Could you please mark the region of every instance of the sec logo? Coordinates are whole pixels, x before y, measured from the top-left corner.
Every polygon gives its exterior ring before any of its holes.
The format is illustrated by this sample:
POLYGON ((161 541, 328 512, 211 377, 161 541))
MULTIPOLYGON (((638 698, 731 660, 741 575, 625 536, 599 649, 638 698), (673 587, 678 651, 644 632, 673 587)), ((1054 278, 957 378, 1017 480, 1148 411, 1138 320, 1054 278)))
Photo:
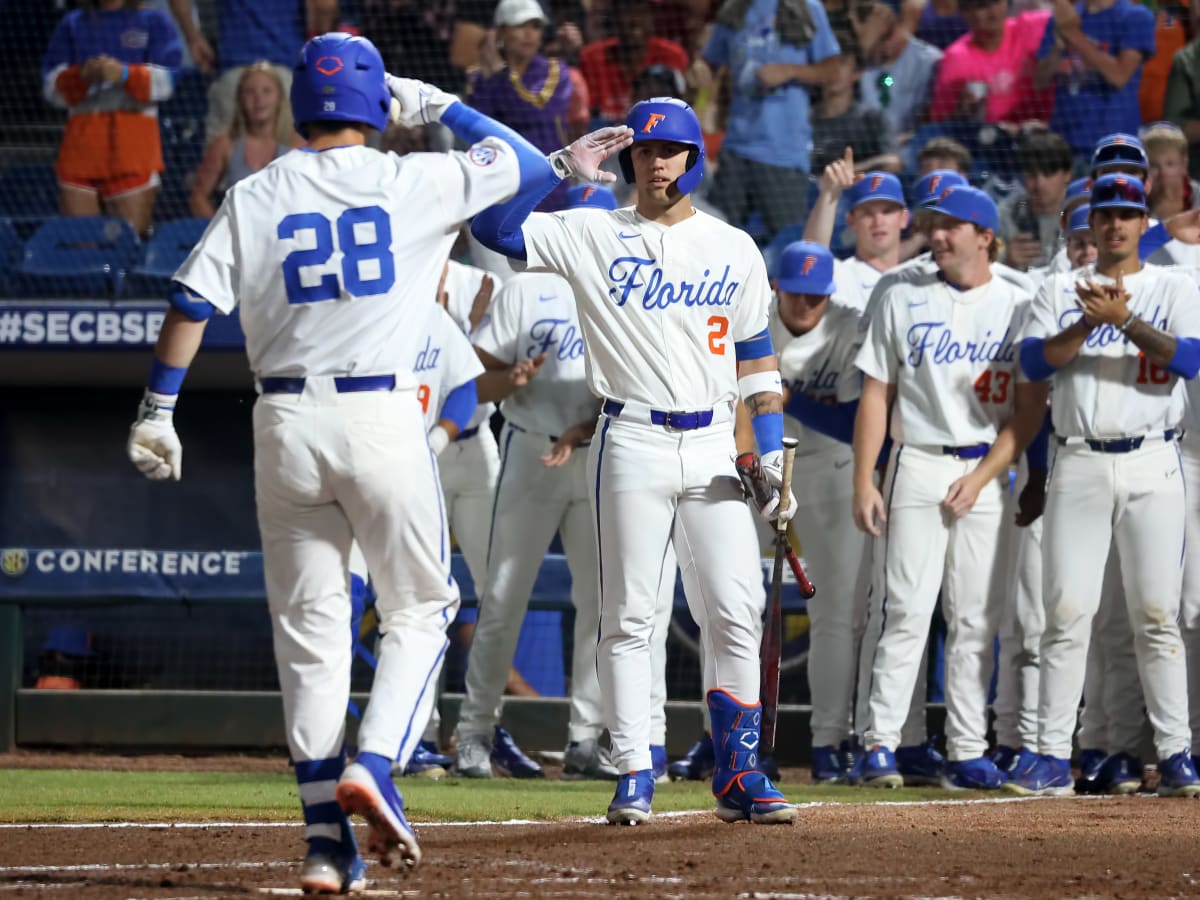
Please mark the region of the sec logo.
POLYGON ((497 157, 497 153, 494 148, 487 146, 474 146, 468 152, 468 158, 474 164, 481 167, 488 166, 494 163, 497 157))
POLYGON ((28 569, 28 554, 26 550, 18 548, 7 548, 0 551, 0 570, 6 575, 13 578, 21 577, 28 569))

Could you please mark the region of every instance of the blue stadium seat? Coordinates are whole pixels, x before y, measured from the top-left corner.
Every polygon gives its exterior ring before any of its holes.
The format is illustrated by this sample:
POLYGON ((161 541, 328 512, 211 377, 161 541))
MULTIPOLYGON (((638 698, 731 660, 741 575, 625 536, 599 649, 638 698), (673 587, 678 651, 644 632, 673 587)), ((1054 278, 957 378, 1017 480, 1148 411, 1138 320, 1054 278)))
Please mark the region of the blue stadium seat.
POLYGON ((18 296, 39 297, 103 298, 120 296, 124 275, 136 262, 139 244, 132 227, 121 218, 101 217, 55 217, 44 222, 27 242, 13 278, 14 290, 18 296))
POLYGON ((0 215, 13 220, 32 219, 39 220, 58 215, 59 186, 56 174, 52 165, 18 165, 9 167, 0 172, 0 215))
POLYGON ((125 280, 124 292, 127 296, 157 298, 165 297, 169 291, 171 278, 203 234, 209 220, 201 218, 186 218, 164 223, 156 227, 155 233, 145 245, 142 260, 134 267, 125 280))

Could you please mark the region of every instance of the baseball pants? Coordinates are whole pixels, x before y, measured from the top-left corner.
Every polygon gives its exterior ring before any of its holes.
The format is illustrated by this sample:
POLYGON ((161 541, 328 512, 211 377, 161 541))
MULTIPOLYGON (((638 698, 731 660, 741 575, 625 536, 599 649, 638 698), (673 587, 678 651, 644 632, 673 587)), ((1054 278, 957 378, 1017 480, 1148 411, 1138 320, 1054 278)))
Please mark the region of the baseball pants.
POLYGON ((560 534, 572 580, 571 597, 575 608, 574 649, 571 676, 568 742, 598 738, 604 729, 595 655, 599 608, 594 522, 588 500, 586 455, 578 451, 562 467, 547 468, 540 459, 554 444, 548 435, 527 432, 506 424, 501 436, 501 461, 487 549, 487 588, 480 595, 479 616, 468 661, 466 692, 457 729, 460 740, 473 735, 489 739, 499 718, 503 692, 529 599, 547 549, 556 532, 560 534))
POLYGON ((941 504, 952 483, 974 469, 978 462, 904 445, 893 454, 884 488, 888 508, 880 634, 874 654, 869 704, 870 723, 863 740, 867 747, 881 745, 893 750, 900 745, 905 714, 920 676, 919 663, 940 588, 947 631, 945 654, 947 756, 953 761, 977 758, 987 751, 987 698, 993 663, 993 642, 1000 614, 993 585, 1003 511, 1001 482, 993 480, 980 493, 970 513, 959 519, 948 518, 941 504))
POLYGON ((359 748, 407 763, 429 715, 446 646, 445 629, 457 610, 457 590, 449 571, 449 543, 435 461, 427 444, 421 410, 413 391, 336 393, 332 378, 309 376, 301 394, 269 394, 259 397, 254 409, 255 482, 267 593, 290 752, 295 762, 335 758, 342 751, 352 654, 347 570, 352 540, 357 539, 374 579, 382 639, 374 682, 359 733, 359 748))
POLYGON ((486 589, 487 547, 496 483, 499 471, 499 460, 495 438, 485 420, 476 435, 464 440, 451 442, 440 456, 438 461, 450 530, 463 556, 475 586, 475 597, 481 597, 486 589))
POLYGON ((664 589, 664 580, 675 581, 668 548, 674 545, 690 611, 701 632, 704 689, 722 688, 747 705, 758 702, 760 673, 759 652, 764 601, 759 551, 752 513, 745 500, 733 461, 736 455, 731 411, 720 407, 711 426, 682 432, 644 423, 626 407, 620 418, 602 415, 589 454, 589 487, 597 522, 601 585, 601 613, 598 664, 605 714, 613 745, 613 762, 622 774, 650 768, 652 655, 653 633, 662 617, 661 606, 673 592, 664 589))
POLYGON ((1185 484, 1187 488, 1186 539, 1181 610, 1181 631, 1186 653, 1188 672, 1188 692, 1193 754, 1200 753, 1200 434, 1188 433, 1181 445, 1181 451, 1185 484))
POLYGON ((1056 447, 1047 496, 1043 538, 1046 623, 1042 641, 1038 752, 1069 759, 1075 718, 1082 691, 1093 620, 1101 606, 1105 565, 1115 544, 1137 663, 1158 757, 1164 758, 1191 746, 1186 697, 1187 673, 1178 621, 1182 583, 1185 519, 1185 492, 1178 445, 1151 438, 1139 448, 1124 454, 1105 454, 1076 444, 1056 447))

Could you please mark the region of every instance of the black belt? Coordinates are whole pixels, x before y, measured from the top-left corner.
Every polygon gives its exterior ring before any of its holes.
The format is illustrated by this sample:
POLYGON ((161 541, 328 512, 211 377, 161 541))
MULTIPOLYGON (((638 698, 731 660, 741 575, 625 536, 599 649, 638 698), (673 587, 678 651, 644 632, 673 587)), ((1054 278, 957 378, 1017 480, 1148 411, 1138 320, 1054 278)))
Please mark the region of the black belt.
MULTIPOLYGON (((1080 439, 1093 451, 1112 454, 1119 454, 1131 452, 1140 448, 1147 437, 1153 435, 1142 435, 1134 437, 1113 439, 1080 439)), ((1176 433, 1174 429, 1167 429, 1162 433, 1164 441, 1170 443, 1175 437, 1176 433)), ((1056 440, 1061 447, 1072 443, 1072 438, 1056 436, 1056 440)))
MULTIPOLYGON (((394 375, 378 375, 374 376, 340 376, 334 378, 335 390, 340 393, 376 391, 390 391, 394 389, 396 381, 394 375)), ((259 379, 263 394, 277 393, 298 394, 303 392, 306 380, 304 377, 267 377, 259 379)))
MULTIPOLYGON (((658 426, 663 426, 679 430, 694 430, 712 425, 713 413, 712 409, 691 412, 685 411, 666 411, 651 409, 650 414, 651 423, 658 426)), ((624 408, 625 404, 621 402, 609 399, 603 404, 603 414, 614 418, 619 417, 624 408)))
POLYGON ((470 428, 460 432, 455 439, 457 441, 465 441, 477 435, 479 431, 479 427, 477 425, 476 427, 470 428))
POLYGON ((969 460, 980 459, 986 456, 990 449, 990 445, 986 443, 980 443, 978 444, 959 446, 942 446, 942 453, 960 459, 969 460))

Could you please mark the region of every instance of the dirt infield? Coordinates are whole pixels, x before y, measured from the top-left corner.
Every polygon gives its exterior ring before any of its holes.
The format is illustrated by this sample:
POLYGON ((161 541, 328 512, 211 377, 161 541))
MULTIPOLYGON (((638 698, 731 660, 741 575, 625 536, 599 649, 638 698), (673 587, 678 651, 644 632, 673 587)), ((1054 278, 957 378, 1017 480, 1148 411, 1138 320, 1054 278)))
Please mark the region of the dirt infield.
MULTIPOLYGON (((1133 898, 1200 897, 1200 849, 1196 837, 1200 805, 1186 801, 1141 798, 1045 800, 999 803, 812 806, 793 827, 729 826, 705 815, 659 816, 643 827, 621 829, 583 822, 518 825, 419 826, 418 833, 425 857, 422 867, 406 877, 372 865, 369 895, 451 897, 732 897, 789 900, 842 897, 1133 898)), ((169 827, 17 827, 0 829, 0 897, 141 898, 210 898, 296 894, 301 838, 299 827, 252 825, 241 826, 169 827)))

